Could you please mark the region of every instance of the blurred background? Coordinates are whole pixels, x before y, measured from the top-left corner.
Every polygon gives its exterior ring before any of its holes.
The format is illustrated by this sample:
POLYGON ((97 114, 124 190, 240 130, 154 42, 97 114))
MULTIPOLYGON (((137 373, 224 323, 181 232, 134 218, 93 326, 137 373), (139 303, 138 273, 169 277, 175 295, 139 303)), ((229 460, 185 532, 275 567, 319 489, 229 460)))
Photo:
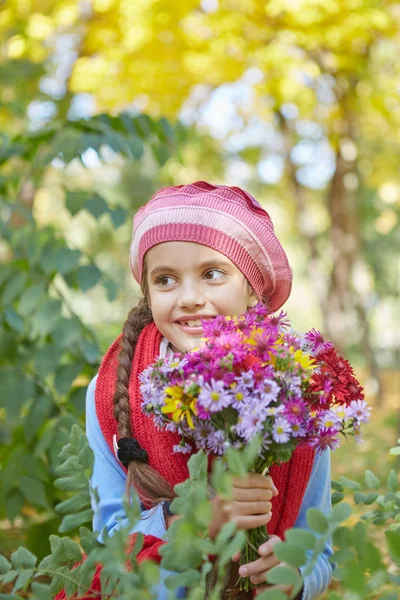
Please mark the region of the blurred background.
POLYGON ((400 153, 400 3, 389 0, 179 0, 3 0, 0 4, 0 366, 1 388, 0 429, 0 547, 10 553, 22 542, 41 557, 49 551, 47 535, 56 532, 61 519, 53 507, 64 495, 52 485, 59 454, 73 423, 83 424, 85 390, 108 346, 120 331, 127 313, 140 295, 127 266, 132 214, 160 187, 202 180, 240 186, 251 192, 270 214, 294 271, 293 291, 285 307, 296 329, 320 328, 351 361, 375 410, 360 447, 350 440, 332 455, 333 473, 362 479, 365 467, 385 475, 396 461, 386 453, 400 435, 399 401, 400 175, 398 164, 400 153))

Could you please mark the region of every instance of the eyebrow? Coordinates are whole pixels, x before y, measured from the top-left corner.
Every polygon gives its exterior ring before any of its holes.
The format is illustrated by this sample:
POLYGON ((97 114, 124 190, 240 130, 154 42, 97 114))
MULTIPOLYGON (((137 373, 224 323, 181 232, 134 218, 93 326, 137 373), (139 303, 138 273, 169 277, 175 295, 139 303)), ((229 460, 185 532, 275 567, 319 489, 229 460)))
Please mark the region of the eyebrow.
MULTIPOLYGON (((202 262, 197 265, 197 269, 202 269, 212 267, 223 267, 227 268, 231 265, 225 261, 216 259, 218 260, 210 260, 202 262)), ((153 276, 159 273, 164 272, 177 272, 172 266, 161 265, 156 267, 151 271, 150 276, 154 277, 153 276)))

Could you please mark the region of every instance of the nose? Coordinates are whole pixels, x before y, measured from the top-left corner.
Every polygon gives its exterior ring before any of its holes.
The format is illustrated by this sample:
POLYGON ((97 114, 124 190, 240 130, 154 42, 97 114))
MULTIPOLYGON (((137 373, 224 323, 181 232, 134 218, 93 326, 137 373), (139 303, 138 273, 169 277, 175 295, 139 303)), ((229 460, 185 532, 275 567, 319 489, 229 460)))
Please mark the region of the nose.
POLYGON ((177 303, 179 308, 183 308, 200 307, 205 305, 206 300, 200 286, 198 286, 192 281, 188 281, 182 285, 180 291, 177 303))

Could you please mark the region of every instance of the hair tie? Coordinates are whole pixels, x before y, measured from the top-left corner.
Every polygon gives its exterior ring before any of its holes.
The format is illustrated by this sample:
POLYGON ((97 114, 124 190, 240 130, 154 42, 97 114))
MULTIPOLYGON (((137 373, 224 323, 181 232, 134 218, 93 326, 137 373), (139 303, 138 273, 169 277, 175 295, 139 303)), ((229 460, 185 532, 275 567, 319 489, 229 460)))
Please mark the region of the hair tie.
POLYGON ((136 460, 146 463, 149 463, 148 455, 147 451, 140 445, 137 439, 133 438, 120 438, 117 443, 114 444, 114 448, 116 451, 116 455, 118 459, 125 468, 128 468, 130 462, 136 460))

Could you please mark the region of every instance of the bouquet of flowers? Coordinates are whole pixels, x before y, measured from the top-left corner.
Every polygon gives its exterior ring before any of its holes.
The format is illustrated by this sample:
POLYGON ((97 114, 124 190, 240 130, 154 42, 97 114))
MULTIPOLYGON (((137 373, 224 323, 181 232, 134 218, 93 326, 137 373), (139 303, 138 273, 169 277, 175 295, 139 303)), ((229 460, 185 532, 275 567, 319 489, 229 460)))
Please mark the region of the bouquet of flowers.
MULTIPOLYGON (((360 441, 360 425, 369 420, 370 410, 364 399, 363 391, 348 361, 339 356, 332 344, 314 329, 301 336, 292 329, 284 312, 272 317, 261 303, 239 317, 218 316, 211 320, 202 320, 205 345, 184 355, 175 354, 159 358, 140 375, 143 412, 155 419, 156 426, 182 434, 181 443, 173 448, 175 452, 191 453, 194 448, 222 457, 228 448, 242 449, 258 433, 261 441, 254 472, 264 473, 271 465, 287 461, 299 444, 313 446, 318 452, 327 448, 336 449, 340 443, 340 435, 353 435, 360 441)), ((258 558, 257 548, 268 538, 265 527, 249 531, 245 552, 246 562, 258 558)), ((248 579, 245 589, 254 587, 248 579)))

